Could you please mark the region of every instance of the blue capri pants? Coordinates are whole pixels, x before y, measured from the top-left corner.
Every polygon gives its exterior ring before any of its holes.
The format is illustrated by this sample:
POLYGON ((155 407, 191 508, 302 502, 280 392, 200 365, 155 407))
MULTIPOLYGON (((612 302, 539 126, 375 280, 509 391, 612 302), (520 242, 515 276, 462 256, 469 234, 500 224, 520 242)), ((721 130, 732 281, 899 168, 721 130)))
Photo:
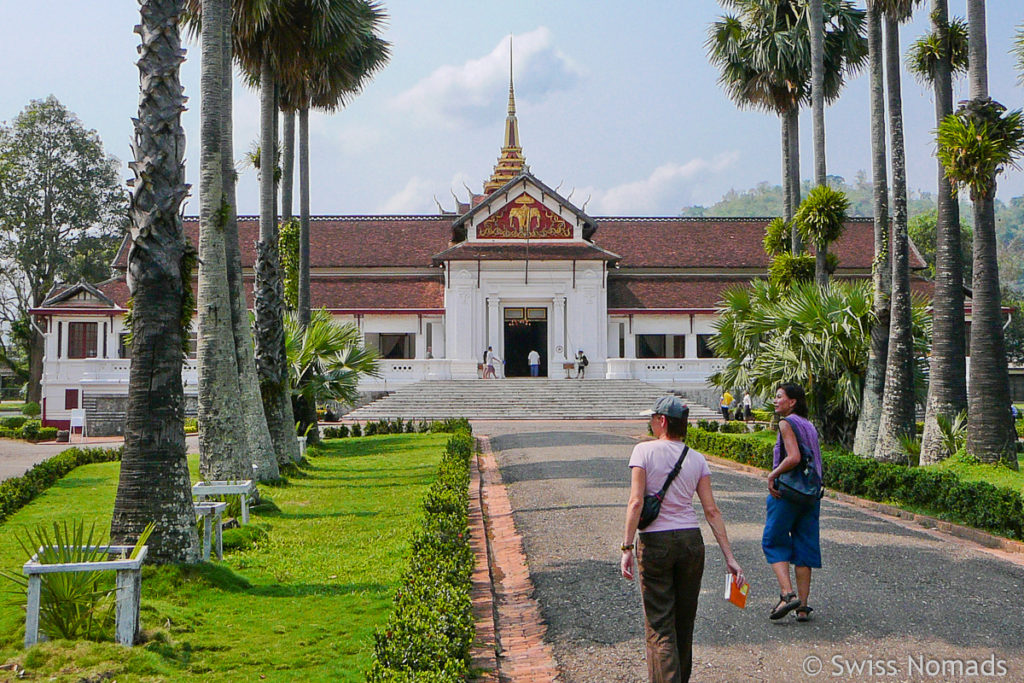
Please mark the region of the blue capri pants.
POLYGON ((815 568, 821 568, 821 559, 819 531, 820 500, 809 506, 799 505, 783 499, 777 499, 770 495, 767 498, 766 521, 762 541, 762 548, 768 563, 787 562, 796 566, 815 568))

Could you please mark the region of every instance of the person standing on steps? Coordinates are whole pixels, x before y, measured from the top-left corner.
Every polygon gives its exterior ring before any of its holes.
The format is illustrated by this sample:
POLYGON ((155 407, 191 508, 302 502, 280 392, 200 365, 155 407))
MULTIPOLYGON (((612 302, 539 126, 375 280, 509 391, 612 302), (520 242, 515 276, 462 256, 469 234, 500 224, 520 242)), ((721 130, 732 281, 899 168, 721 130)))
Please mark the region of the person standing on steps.
POLYGON ((728 390, 725 390, 721 399, 720 404, 723 420, 728 421, 729 419, 729 409, 734 400, 734 398, 728 390))
POLYGON ((488 346, 484 355, 484 369, 483 378, 485 379, 489 378, 496 379, 495 368, 494 364, 496 357, 491 346, 488 346))
POLYGON ((632 580, 634 575, 634 536, 637 532, 645 495, 658 493, 675 467, 680 468, 664 493, 660 514, 638 534, 637 559, 645 618, 646 650, 649 680, 657 683, 689 681, 692 667, 692 637, 705 559, 705 550, 693 501, 694 493, 700 499, 704 515, 723 554, 727 569, 739 586, 743 583, 742 569, 733 555, 722 514, 715 504, 708 465, 703 455, 685 446, 689 409, 677 396, 667 395, 658 399, 650 413, 650 426, 655 439, 635 445, 629 461, 631 475, 630 498, 627 506, 620 567, 622 577, 632 580))
POLYGON ((773 468, 768 477, 768 493, 765 526, 762 541, 763 552, 777 579, 780 590, 780 599, 769 615, 770 620, 779 620, 794 609, 797 621, 809 621, 812 608, 808 606, 812 569, 821 567, 819 527, 820 500, 815 500, 813 504, 800 504, 784 499, 778 491, 776 480, 781 474, 797 467, 801 463, 800 442, 809 449, 813 466, 821 478, 822 464, 818 433, 808 418, 806 395, 803 387, 795 384, 781 384, 777 390, 775 400, 775 411, 779 418, 779 435, 774 449, 773 468), (790 573, 790 564, 795 566, 797 589, 794 593, 790 573))
POLYGON ((528 361, 530 368, 531 377, 538 377, 539 375, 540 354, 534 349, 528 353, 528 361))
POLYGON ((586 367, 589 365, 589 361, 584 353, 583 349, 579 349, 575 358, 576 368, 576 378, 581 379, 585 378, 586 367))

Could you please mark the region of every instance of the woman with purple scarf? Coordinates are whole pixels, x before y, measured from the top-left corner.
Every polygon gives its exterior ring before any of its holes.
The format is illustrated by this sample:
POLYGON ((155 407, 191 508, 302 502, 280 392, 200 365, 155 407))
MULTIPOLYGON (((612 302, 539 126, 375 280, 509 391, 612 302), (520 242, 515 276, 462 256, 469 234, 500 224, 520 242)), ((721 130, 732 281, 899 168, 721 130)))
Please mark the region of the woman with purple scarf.
POLYGON ((768 477, 768 491, 766 521, 762 541, 763 552, 779 583, 780 599, 769 615, 770 620, 777 620, 794 610, 798 621, 808 621, 813 610, 808 605, 812 569, 821 567, 819 528, 820 499, 811 504, 795 503, 785 499, 779 493, 776 480, 782 474, 797 467, 801 461, 800 442, 811 452, 813 465, 821 478, 822 464, 817 430, 808 419, 805 389, 795 384, 782 384, 777 390, 774 404, 779 420, 778 439, 774 448, 773 468, 768 477), (790 564, 795 566, 796 588, 794 593, 790 572, 790 564))

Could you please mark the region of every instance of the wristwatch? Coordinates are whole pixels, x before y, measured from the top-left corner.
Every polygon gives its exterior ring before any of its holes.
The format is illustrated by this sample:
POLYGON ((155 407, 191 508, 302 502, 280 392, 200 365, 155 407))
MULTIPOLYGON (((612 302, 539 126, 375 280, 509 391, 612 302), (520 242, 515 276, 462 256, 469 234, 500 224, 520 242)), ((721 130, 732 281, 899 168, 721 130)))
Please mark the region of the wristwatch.
POLYGON ((621 546, 621 550, 624 552, 626 551, 630 551, 634 549, 634 544, 630 543, 632 544, 625 544, 621 546))

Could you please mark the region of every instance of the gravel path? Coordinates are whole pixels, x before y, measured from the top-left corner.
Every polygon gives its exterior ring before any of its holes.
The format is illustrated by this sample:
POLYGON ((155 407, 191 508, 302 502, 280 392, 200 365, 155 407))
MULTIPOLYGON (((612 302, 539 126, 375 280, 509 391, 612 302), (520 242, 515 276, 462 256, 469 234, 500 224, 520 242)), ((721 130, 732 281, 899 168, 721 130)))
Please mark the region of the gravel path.
MULTIPOLYGON (((815 573, 810 602, 815 609, 812 623, 768 622, 767 613, 777 599, 777 586, 760 550, 765 494, 764 479, 712 465, 712 482, 737 556, 752 586, 749 607, 742 612, 719 598, 725 571, 721 555, 706 524, 703 529, 708 555, 695 632, 694 681, 810 681, 817 665, 822 667, 816 678, 855 680, 986 680, 986 676, 968 676, 977 665, 981 675, 1001 659, 1006 673, 987 678, 1024 681, 1024 622, 1019 602, 1024 566, 978 548, 827 500, 822 505, 823 569, 815 573)), ((475 433, 489 435, 513 506, 552 647, 567 683, 646 680, 638 589, 618 575, 619 546, 628 485, 627 463, 630 450, 646 429, 642 422, 474 422, 475 433)))

